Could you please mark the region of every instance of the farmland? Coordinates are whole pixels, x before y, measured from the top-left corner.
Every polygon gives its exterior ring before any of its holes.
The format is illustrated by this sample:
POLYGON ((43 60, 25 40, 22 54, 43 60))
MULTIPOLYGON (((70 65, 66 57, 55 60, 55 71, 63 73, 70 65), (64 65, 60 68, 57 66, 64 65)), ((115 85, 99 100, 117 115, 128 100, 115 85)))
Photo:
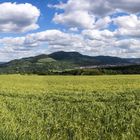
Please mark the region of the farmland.
POLYGON ((120 139, 127 140, 140 140, 140 75, 110 76, 41 76, 37 76, 5 75, 1 75, 0 78, 0 139, 9 140, 19 139, 20 140, 122 140, 120 139))

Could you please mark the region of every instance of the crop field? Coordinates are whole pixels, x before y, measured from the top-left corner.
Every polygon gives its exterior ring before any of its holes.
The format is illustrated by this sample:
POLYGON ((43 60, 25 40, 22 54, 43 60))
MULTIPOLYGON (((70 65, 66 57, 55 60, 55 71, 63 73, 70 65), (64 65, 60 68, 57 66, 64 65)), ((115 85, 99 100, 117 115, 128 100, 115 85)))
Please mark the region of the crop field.
POLYGON ((140 140, 140 75, 110 76, 40 76, 32 76, 10 75, 1 75, 0 78, 0 140, 140 140))

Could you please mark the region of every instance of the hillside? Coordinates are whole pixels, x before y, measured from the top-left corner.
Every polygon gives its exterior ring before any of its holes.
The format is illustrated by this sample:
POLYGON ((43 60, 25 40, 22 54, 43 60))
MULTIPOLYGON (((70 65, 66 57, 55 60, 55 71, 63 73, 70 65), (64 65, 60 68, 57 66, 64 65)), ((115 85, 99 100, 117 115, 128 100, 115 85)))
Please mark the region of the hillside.
POLYGON ((77 52, 66 52, 61 51, 46 55, 48 54, 44 54, 33 57, 24 58, 16 60, 13 60, 7 63, 0 64, 0 73, 6 73, 11 74, 9 73, 34 74, 49 74, 57 72, 67 71, 68 70, 77 69, 81 67, 102 67, 103 65, 112 66, 123 66, 125 65, 138 64, 138 59, 125 59, 117 57, 105 56, 91 56, 83 55, 77 52), (136 62, 135 64, 135 60, 136 60, 136 62))
POLYGON ((129 66, 116 66, 112 67, 100 68, 84 68, 80 69, 66 70, 61 72, 57 72, 54 74, 59 75, 109 75, 124 74, 140 74, 140 65, 131 65, 129 66))

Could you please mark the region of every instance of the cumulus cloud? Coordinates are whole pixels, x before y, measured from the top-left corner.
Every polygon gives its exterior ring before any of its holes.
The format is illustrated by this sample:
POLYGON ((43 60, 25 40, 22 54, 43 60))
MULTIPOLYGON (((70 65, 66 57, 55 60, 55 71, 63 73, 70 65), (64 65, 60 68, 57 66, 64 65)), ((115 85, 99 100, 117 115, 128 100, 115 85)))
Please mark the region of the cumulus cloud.
POLYGON ((117 17, 118 18, 113 19, 114 23, 118 26, 117 34, 123 36, 138 37, 140 37, 140 17, 137 16, 133 14, 130 15, 117 17))
POLYGON ((99 25, 100 25, 99 27, 104 26, 103 23, 104 22, 107 24, 111 23, 110 22, 109 18, 107 19, 106 17, 103 21, 102 17, 105 17, 110 14, 114 13, 118 11, 121 11, 129 13, 139 13, 140 11, 140 1, 138 0, 116 0, 118 1, 110 0, 69 0, 65 3, 61 3, 57 5, 51 7, 64 10, 64 12, 62 13, 56 13, 53 20, 57 23, 66 25, 70 27, 89 28, 98 28, 98 24, 99 25), (98 16, 99 21, 95 19, 97 19, 98 16))
POLYGON ((140 18, 135 15, 130 15, 126 16, 121 16, 115 19, 114 20, 117 25, 121 28, 131 29, 135 29, 136 27, 140 27, 140 18), (127 22, 124 22, 125 21, 127 22))
MULTIPOLYGON (((128 50, 137 50, 135 52, 139 51, 140 52, 139 46, 140 44, 140 40, 135 39, 131 39, 127 40, 129 39, 125 39, 123 40, 119 40, 115 42, 115 46, 119 47, 128 51, 128 50)), ((130 51, 130 52, 131 52, 132 51, 130 51)))
POLYGON ((55 16, 53 20, 54 22, 59 23, 66 25, 70 27, 86 28, 92 28, 95 21, 95 17, 92 15, 88 14, 88 11, 73 11, 73 12, 61 14, 55 14, 55 16))
POLYGON ((133 53, 134 56, 135 54, 135 57, 140 55, 140 51, 139 47, 140 45, 140 41, 137 39, 131 39, 119 40, 116 36, 116 31, 112 32, 108 30, 100 30, 102 31, 89 29, 90 30, 83 30, 81 34, 78 34, 63 32, 59 30, 48 30, 41 32, 26 35, 26 36, 22 37, 10 38, 6 38, 0 39, 0 43, 3 47, 0 50, 1 53, 5 54, 9 54, 10 55, 5 55, 7 61, 8 60, 15 58, 19 58, 24 57, 35 55, 43 53, 50 53, 56 51, 64 50, 65 51, 76 51, 80 52, 84 54, 93 55, 110 55, 124 57, 131 57, 133 53))
MULTIPOLYGON (((140 57, 140 43, 139 39, 140 35, 140 18, 137 13, 140 11, 140 1, 136 0, 120 0, 116 1, 112 0, 69 0, 65 3, 62 3, 48 7, 55 8, 63 10, 55 14, 53 20, 56 23, 62 24, 70 28, 64 28, 61 30, 54 29, 45 31, 28 34, 24 36, 20 37, 4 37, 0 39, 0 45, 2 46, 0 49, 1 60, 3 59, 8 60, 35 55, 43 53, 49 53, 62 50, 67 51, 76 51, 80 52, 84 54, 93 55, 108 55, 124 57, 140 57), (125 14, 116 14, 119 10, 125 12, 125 14), (117 16, 110 16, 114 11, 117 16)), ((10 5, 13 8, 7 8, 8 10, 0 8, 0 13, 3 12, 4 17, 0 16, 0 31, 11 32, 23 32, 34 29, 38 28, 37 21, 40 14, 39 10, 30 4, 2 3, 6 5, 10 5), (27 7, 33 9, 28 12, 27 7), (21 16, 21 14, 23 18, 16 18, 21 16)))
POLYGON ((108 6, 102 6, 107 2, 103 3, 102 4, 102 0, 100 0, 97 2, 94 0, 76 0, 78 1, 72 0, 68 0, 68 2, 64 4, 65 3, 58 4, 60 5, 55 5, 54 7, 59 9, 63 9, 64 11, 65 12, 60 14, 56 13, 53 20, 56 23, 58 23, 66 25, 73 28, 77 27, 78 28, 97 28, 102 26, 104 21, 106 25, 107 24, 110 22, 109 17, 107 17, 101 20, 101 18, 98 22, 95 15, 104 14, 104 11, 101 10, 110 11, 108 6), (99 10, 93 10, 97 8, 99 10))
POLYGON ((90 40, 98 40, 102 41, 105 40, 106 41, 112 39, 112 40, 115 38, 113 38, 115 34, 114 33, 107 30, 101 30, 103 31, 95 30, 84 30, 83 32, 82 30, 82 35, 86 38, 90 40))
POLYGON ((57 51, 62 50, 73 51, 80 50, 79 48, 83 47, 85 42, 84 41, 80 35, 77 35, 65 33, 58 30, 48 30, 46 31, 40 32, 32 34, 29 34, 23 37, 15 37, 17 38, 12 37, 4 38, 0 39, 0 43, 2 47, 0 48, 0 52, 4 54, 8 54, 9 54, 8 57, 5 55, 5 60, 9 60, 15 58, 19 58, 29 56, 31 56, 35 54, 42 53, 57 51), (41 45, 43 45, 46 47, 41 47, 41 45), (14 56, 10 57, 12 53, 13 55, 14 56))
POLYGON ((38 19, 40 15, 40 11, 34 6, 28 3, 23 4, 19 4, 15 3, 5 2, 0 4, 0 32, 25 32, 39 28, 38 24, 37 23, 38 19))

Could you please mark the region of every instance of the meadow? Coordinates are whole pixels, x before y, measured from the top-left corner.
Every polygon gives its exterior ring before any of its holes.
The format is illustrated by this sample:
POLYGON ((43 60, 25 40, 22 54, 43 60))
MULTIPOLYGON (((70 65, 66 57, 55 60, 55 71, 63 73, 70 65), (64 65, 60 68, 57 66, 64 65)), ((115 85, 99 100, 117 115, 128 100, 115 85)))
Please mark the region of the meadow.
POLYGON ((31 75, 33 76, 9 75, 1 75, 0 78, 0 140, 139 140, 140 138, 140 75, 133 75, 99 76, 39 76, 31 75))

